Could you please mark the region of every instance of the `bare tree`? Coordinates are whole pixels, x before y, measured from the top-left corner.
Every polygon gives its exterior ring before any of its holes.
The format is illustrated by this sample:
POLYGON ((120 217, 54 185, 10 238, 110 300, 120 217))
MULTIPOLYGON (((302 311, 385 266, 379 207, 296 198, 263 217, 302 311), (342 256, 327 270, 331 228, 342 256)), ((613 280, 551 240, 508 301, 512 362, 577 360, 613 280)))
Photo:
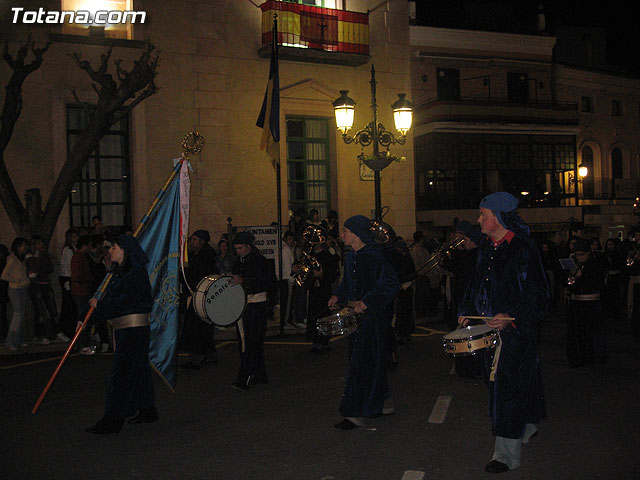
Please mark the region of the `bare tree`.
POLYGON ((154 82, 157 74, 158 56, 153 45, 149 42, 129 72, 122 68, 120 60, 114 60, 116 79, 108 71, 112 48, 102 55, 98 67, 94 68, 89 61, 83 59, 76 53, 71 55, 77 65, 89 75, 98 98, 96 103, 80 102, 88 108, 89 115, 87 125, 80 139, 68 154, 67 159, 58 177, 43 212, 38 188, 27 190, 24 206, 21 202, 6 169, 3 153, 10 139, 22 109, 22 86, 28 75, 39 68, 49 44, 42 48, 36 48, 30 38, 19 50, 14 59, 8 51, 8 43, 5 43, 4 59, 14 72, 7 85, 3 111, 0 120, 0 198, 18 235, 26 236, 38 232, 48 243, 53 233, 59 216, 72 188, 90 155, 110 128, 137 105, 158 90, 154 82), (34 58, 29 64, 25 60, 30 50, 34 58))

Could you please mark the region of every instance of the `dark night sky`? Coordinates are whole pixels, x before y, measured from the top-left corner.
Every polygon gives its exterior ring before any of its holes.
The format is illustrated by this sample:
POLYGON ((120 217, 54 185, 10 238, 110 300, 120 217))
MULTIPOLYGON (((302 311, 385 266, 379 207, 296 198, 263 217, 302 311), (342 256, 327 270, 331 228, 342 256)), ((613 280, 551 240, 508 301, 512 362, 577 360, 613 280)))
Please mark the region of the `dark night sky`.
POLYGON ((416 0, 418 17, 422 24, 454 28, 481 28, 475 24, 485 21, 490 24, 489 30, 529 33, 534 32, 537 19, 538 5, 543 3, 547 21, 547 29, 553 34, 556 27, 561 25, 570 26, 601 27, 605 29, 607 36, 607 57, 610 64, 626 66, 630 73, 640 75, 640 30, 637 19, 635 2, 619 0, 585 0, 581 1, 573 0, 522 0, 506 2, 502 0, 416 0))

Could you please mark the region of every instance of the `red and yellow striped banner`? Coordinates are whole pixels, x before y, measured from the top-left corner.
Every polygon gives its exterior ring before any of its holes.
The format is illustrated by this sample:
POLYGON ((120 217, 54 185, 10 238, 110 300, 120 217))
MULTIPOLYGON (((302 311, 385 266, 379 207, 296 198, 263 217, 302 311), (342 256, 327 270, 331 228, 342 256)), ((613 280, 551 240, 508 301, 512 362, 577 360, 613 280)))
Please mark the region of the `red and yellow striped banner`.
POLYGON ((278 14, 278 45, 318 49, 335 52, 365 54, 369 54, 369 37, 368 14, 328 8, 323 8, 273 0, 269 0, 261 5, 262 15, 262 40, 263 46, 268 45, 272 42, 272 29, 273 15, 278 14))

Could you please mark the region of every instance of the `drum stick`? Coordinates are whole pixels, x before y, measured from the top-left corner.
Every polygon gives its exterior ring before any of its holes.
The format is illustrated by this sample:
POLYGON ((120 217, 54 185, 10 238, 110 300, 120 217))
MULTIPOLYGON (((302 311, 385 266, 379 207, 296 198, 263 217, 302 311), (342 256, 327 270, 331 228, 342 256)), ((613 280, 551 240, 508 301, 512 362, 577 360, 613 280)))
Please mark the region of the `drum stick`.
MULTIPOLYGON (((495 318, 492 316, 469 316, 463 315, 462 317, 466 319, 474 319, 485 320, 489 320, 495 318)), ((502 317, 502 319, 507 320, 514 321, 516 317, 502 317)))

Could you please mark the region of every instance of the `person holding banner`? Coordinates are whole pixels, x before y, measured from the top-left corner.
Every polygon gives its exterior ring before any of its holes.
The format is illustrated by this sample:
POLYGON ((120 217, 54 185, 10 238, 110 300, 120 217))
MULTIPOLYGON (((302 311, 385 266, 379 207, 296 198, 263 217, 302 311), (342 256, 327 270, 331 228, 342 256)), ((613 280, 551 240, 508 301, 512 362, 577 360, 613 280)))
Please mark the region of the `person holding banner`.
POLYGON ((252 233, 244 231, 237 233, 233 241, 237 257, 233 270, 234 283, 242 285, 247 295, 247 304, 241 319, 237 324, 241 362, 236 381, 232 386, 243 391, 248 391, 250 385, 265 384, 269 382, 264 359, 264 341, 266 333, 268 314, 267 294, 274 280, 268 261, 257 249, 254 245, 255 238, 252 233))
MULTIPOLYGON (((109 320, 114 328, 114 355, 107 393, 104 416, 94 425, 86 429, 87 433, 100 434, 119 433, 126 418, 131 423, 150 423, 158 420, 155 404, 155 395, 149 360, 150 322, 149 315, 154 303, 148 274, 145 265, 150 261, 134 236, 122 236, 117 238, 110 250, 112 260, 118 264, 103 296, 99 299, 92 297, 88 304, 96 309, 86 328, 96 321, 109 320)), ((83 322, 78 322, 77 328, 81 328, 83 322)))

